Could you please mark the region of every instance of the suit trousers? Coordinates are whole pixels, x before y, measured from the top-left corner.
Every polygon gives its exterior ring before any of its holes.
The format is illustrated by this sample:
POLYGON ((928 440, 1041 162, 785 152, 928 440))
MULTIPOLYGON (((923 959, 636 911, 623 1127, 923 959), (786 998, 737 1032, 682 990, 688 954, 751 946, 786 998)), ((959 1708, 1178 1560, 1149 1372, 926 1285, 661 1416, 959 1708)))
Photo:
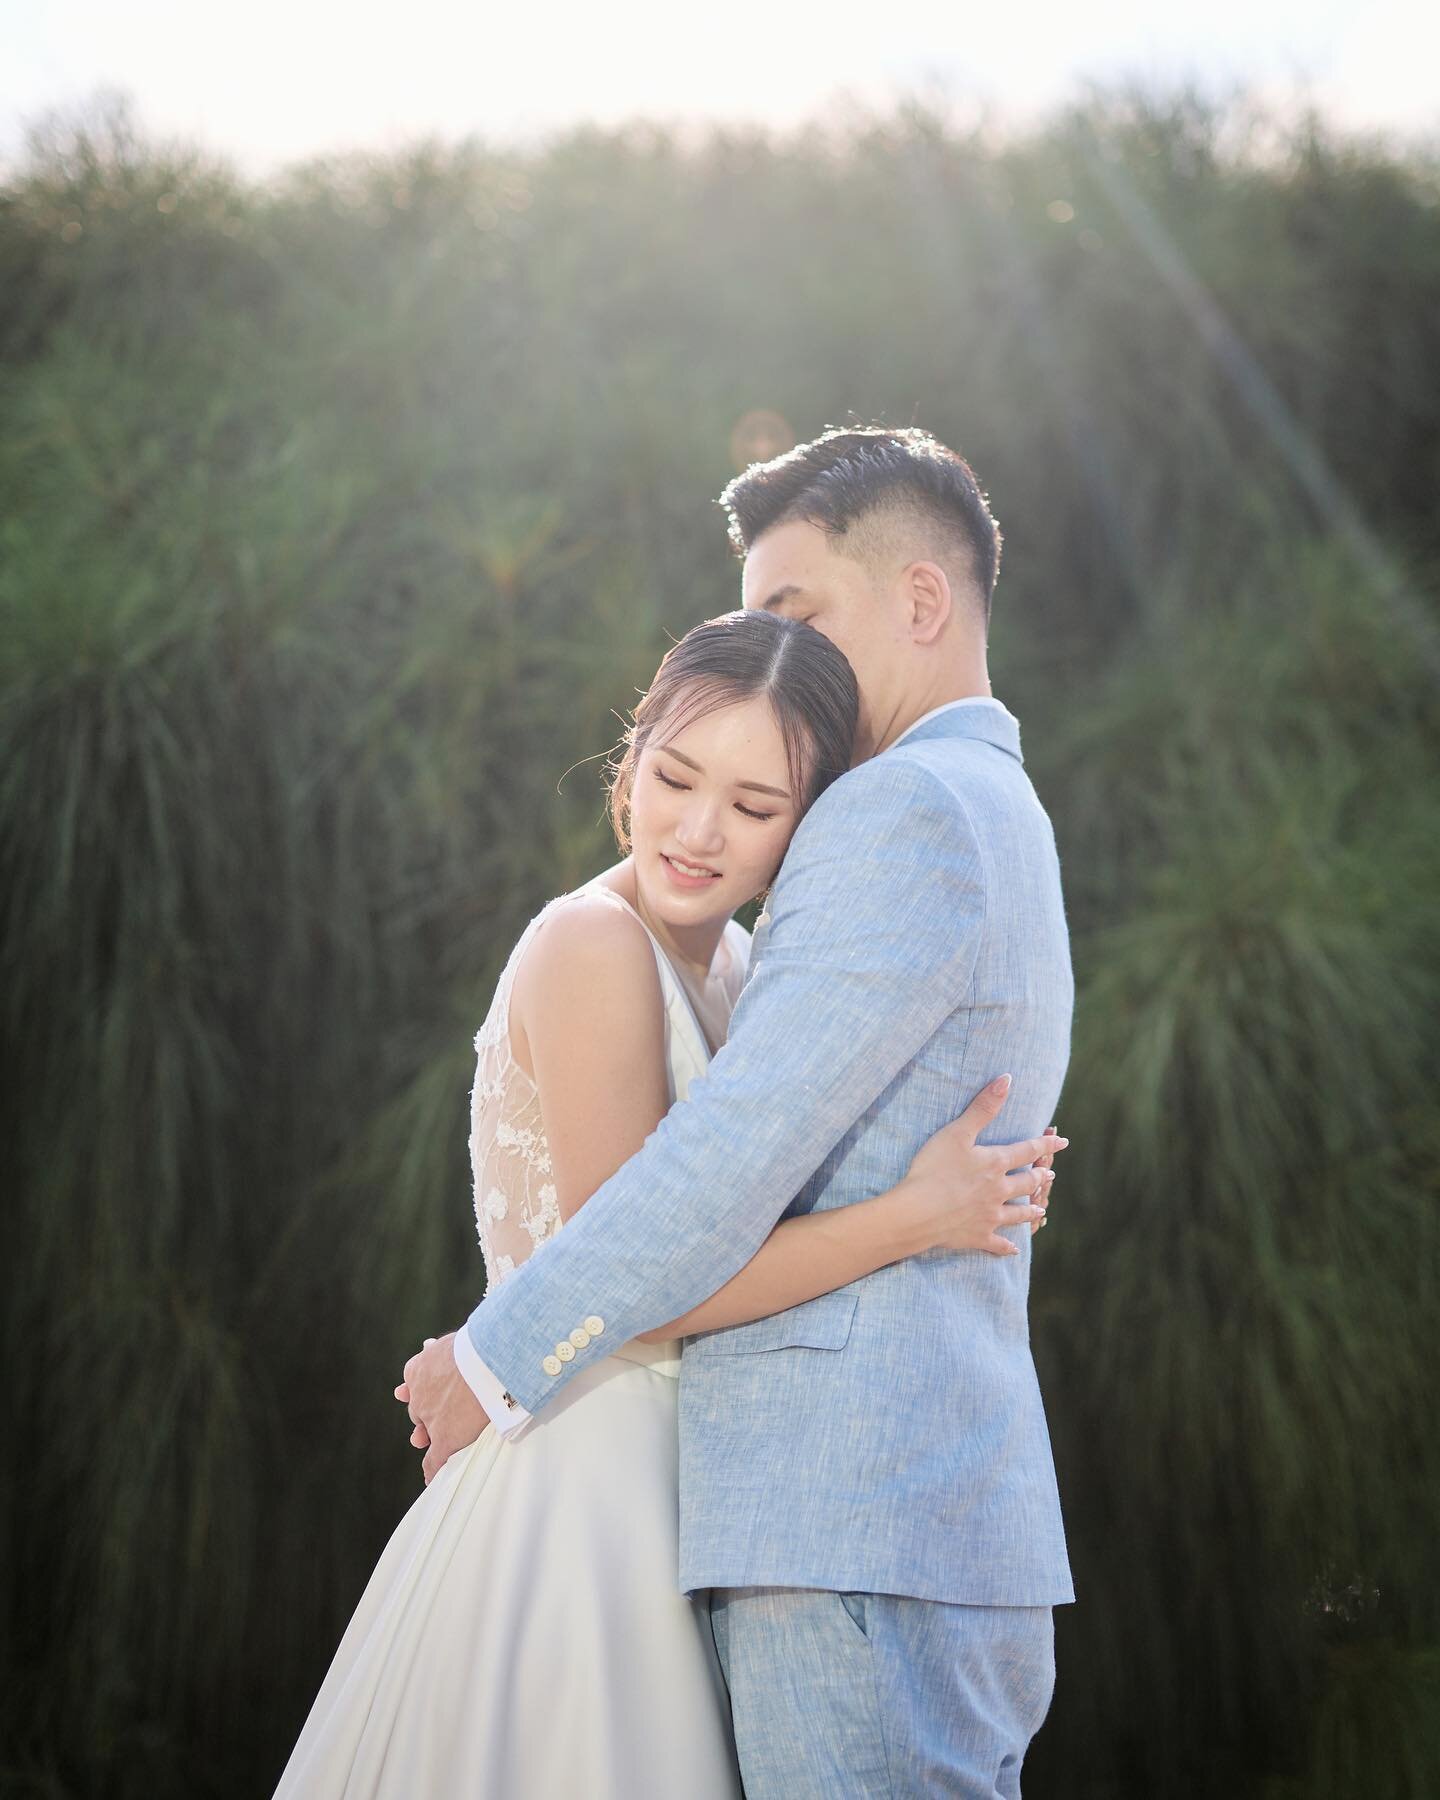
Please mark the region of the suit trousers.
POLYGON ((1019 1800, 1022 1757, 1048 1711, 1054 1684, 1053 1616, 1050 1607, 995 1607, 946 1603, 894 1595, 757 1587, 712 1590, 710 1612, 717 1653, 729 1689, 746 1800, 919 1800, 932 1795, 968 1800, 1019 1800))

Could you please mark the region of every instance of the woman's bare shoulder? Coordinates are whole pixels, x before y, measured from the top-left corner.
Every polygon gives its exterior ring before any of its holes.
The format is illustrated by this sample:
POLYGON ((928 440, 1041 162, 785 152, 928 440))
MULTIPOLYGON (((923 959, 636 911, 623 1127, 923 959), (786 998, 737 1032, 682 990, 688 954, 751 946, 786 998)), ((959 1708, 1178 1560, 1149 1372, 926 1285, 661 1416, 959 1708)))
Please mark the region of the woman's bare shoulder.
POLYGON ((550 910, 533 937, 515 977, 515 997, 526 1007, 558 998, 609 1003, 632 994, 639 1003, 655 1002, 659 991, 659 978, 651 938, 639 918, 615 895, 592 888, 566 897, 550 910))

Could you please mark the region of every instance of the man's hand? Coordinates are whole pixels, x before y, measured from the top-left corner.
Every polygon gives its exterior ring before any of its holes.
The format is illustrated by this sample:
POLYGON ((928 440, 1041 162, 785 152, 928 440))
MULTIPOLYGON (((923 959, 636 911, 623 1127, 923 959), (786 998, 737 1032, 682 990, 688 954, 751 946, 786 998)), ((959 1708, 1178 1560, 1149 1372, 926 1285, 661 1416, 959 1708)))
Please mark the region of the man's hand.
POLYGON ((490 1420, 456 1366, 453 1350, 455 1332, 436 1339, 426 1339, 424 1348, 405 1363, 402 1383, 393 1390, 397 1399, 405 1403, 414 1427, 410 1442, 425 1451, 422 1467, 427 1486, 454 1452, 475 1441, 488 1425, 490 1420))

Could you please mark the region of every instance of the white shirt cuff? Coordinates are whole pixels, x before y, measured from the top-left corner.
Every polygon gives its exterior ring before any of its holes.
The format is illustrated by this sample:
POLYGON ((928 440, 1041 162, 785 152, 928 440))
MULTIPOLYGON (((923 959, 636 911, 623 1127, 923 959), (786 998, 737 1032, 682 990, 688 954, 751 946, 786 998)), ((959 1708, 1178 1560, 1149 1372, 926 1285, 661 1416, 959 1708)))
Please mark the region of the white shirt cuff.
POLYGON ((453 1344, 454 1357, 458 1370, 485 1411, 496 1431, 502 1438, 511 1436, 530 1422, 532 1415, 511 1396, 479 1356, 470 1340, 467 1327, 462 1325, 456 1333, 453 1344))

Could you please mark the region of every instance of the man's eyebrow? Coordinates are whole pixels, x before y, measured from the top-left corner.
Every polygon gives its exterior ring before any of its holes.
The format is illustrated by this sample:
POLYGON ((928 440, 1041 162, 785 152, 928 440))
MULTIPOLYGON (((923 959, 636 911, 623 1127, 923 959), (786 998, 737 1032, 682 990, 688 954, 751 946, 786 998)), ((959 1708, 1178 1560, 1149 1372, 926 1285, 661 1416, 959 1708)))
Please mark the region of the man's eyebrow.
POLYGON ((801 587, 795 584, 787 584, 777 589, 762 602, 761 610, 772 611, 781 606, 788 600, 804 591, 801 587))
MULTIPOLYGON (((763 793, 787 801, 791 798, 787 791, 755 782, 741 782, 733 785, 741 789, 763 793)), ((656 747, 697 773, 704 774, 702 767, 692 759, 667 745, 662 744, 656 747)))

